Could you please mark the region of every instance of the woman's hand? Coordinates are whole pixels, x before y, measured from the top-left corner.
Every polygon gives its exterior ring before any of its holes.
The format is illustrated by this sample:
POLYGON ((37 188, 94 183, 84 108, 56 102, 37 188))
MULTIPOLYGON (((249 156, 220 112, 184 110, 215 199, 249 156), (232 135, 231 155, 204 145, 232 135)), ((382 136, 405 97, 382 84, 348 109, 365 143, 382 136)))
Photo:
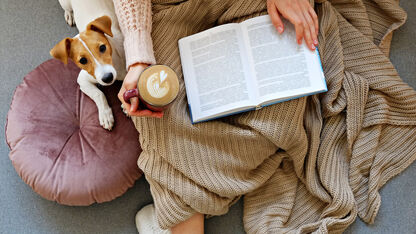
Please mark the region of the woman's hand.
POLYGON ((125 78, 118 94, 118 97, 122 104, 124 108, 130 116, 145 116, 161 118, 163 116, 163 112, 154 112, 148 109, 138 109, 139 105, 139 99, 136 97, 130 99, 130 104, 125 102, 123 96, 124 92, 131 89, 136 89, 139 77, 141 73, 148 65, 148 64, 137 63, 130 66, 127 74, 125 78))
POLYGON ((308 0, 267 0, 267 9, 268 13, 271 18, 273 24, 276 28, 279 33, 282 33, 284 30, 284 26, 280 17, 280 15, 287 19, 295 26, 296 34, 296 39, 298 44, 302 44, 302 39, 304 39, 307 45, 311 50, 315 50, 315 48, 318 44, 317 36, 318 34, 318 19, 316 14, 314 10, 310 5, 308 0))

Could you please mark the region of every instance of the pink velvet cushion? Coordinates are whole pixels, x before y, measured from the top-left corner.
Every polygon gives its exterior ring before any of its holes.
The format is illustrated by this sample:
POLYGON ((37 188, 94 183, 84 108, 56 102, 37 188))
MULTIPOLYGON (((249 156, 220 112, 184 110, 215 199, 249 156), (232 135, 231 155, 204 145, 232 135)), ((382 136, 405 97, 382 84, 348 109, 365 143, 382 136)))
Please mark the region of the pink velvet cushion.
POLYGON ((140 177, 141 173, 137 166, 137 158, 141 151, 138 141, 138 134, 132 122, 122 113, 117 96, 120 84, 102 88, 113 111, 115 124, 111 132, 104 129, 99 125, 97 107, 91 99, 81 92, 76 80, 80 70, 71 62, 66 66, 58 60, 49 60, 38 67, 26 76, 15 92, 8 115, 6 127, 6 138, 11 151, 9 156, 16 170, 22 179, 44 198, 68 205, 88 205, 92 203, 109 201, 123 194, 140 177))

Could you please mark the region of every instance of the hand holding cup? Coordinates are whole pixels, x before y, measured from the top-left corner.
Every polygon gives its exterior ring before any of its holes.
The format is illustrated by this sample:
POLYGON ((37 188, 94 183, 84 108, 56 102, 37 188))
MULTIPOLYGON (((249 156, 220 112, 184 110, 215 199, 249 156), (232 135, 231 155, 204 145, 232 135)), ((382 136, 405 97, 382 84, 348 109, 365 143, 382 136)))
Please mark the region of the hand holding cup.
POLYGON ((123 97, 124 93, 128 90, 137 88, 137 84, 139 77, 143 70, 147 68, 150 65, 141 63, 137 63, 130 66, 127 74, 125 78, 118 94, 119 99, 122 104, 122 108, 125 114, 129 116, 144 116, 160 118, 163 117, 163 112, 154 112, 150 110, 146 109, 139 109, 139 98, 132 98, 129 103, 125 102, 123 97))
POLYGON ((177 75, 170 67, 163 65, 154 65, 149 67, 148 67, 141 72, 135 88, 124 90, 123 97, 124 104, 129 105, 131 102, 130 108, 132 107, 137 99, 140 104, 139 109, 147 110, 151 113, 150 116, 158 117, 163 115, 163 110, 167 109, 176 98, 179 91, 179 83, 177 75))

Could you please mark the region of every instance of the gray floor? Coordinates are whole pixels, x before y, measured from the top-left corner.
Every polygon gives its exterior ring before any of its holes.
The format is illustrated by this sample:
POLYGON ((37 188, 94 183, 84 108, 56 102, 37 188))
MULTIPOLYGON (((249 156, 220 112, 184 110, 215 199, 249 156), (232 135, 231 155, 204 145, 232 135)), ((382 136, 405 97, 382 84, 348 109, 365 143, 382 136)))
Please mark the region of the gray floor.
MULTIPOLYGON (((65 24, 62 11, 57 0, 0 0, 0 121, 0 233, 135 233, 134 218, 135 212, 144 205, 152 201, 147 182, 142 178, 123 196, 111 202, 84 207, 73 207, 63 206, 43 199, 33 192, 19 177, 15 171, 8 157, 9 150, 4 139, 4 126, 6 116, 13 91, 27 73, 44 61, 50 59, 49 51, 58 41, 67 36, 72 36, 76 34, 76 30, 65 24)), ((346 233, 416 233, 416 164, 414 164, 403 173, 395 178, 381 190, 382 204, 379 214, 374 225, 366 225, 360 221, 355 222, 346 233)), ((402 1, 402 6, 409 12, 409 21, 394 35, 391 58, 394 64, 404 80, 416 88, 416 44, 414 40, 416 36, 416 1, 402 1)), ((226 216, 212 218, 206 221, 206 233, 244 233, 242 225, 242 203, 238 202, 226 216)))

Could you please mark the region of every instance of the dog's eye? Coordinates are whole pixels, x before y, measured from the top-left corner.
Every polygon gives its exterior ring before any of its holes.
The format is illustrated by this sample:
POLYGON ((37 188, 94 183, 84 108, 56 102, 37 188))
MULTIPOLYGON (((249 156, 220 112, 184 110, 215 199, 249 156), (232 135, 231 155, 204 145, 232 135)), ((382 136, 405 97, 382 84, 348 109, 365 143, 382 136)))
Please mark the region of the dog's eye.
POLYGON ((79 61, 80 63, 84 65, 87 64, 88 60, 84 57, 82 57, 79 61))
POLYGON ((106 51, 106 46, 105 45, 101 45, 99 48, 99 51, 102 53, 106 51))

